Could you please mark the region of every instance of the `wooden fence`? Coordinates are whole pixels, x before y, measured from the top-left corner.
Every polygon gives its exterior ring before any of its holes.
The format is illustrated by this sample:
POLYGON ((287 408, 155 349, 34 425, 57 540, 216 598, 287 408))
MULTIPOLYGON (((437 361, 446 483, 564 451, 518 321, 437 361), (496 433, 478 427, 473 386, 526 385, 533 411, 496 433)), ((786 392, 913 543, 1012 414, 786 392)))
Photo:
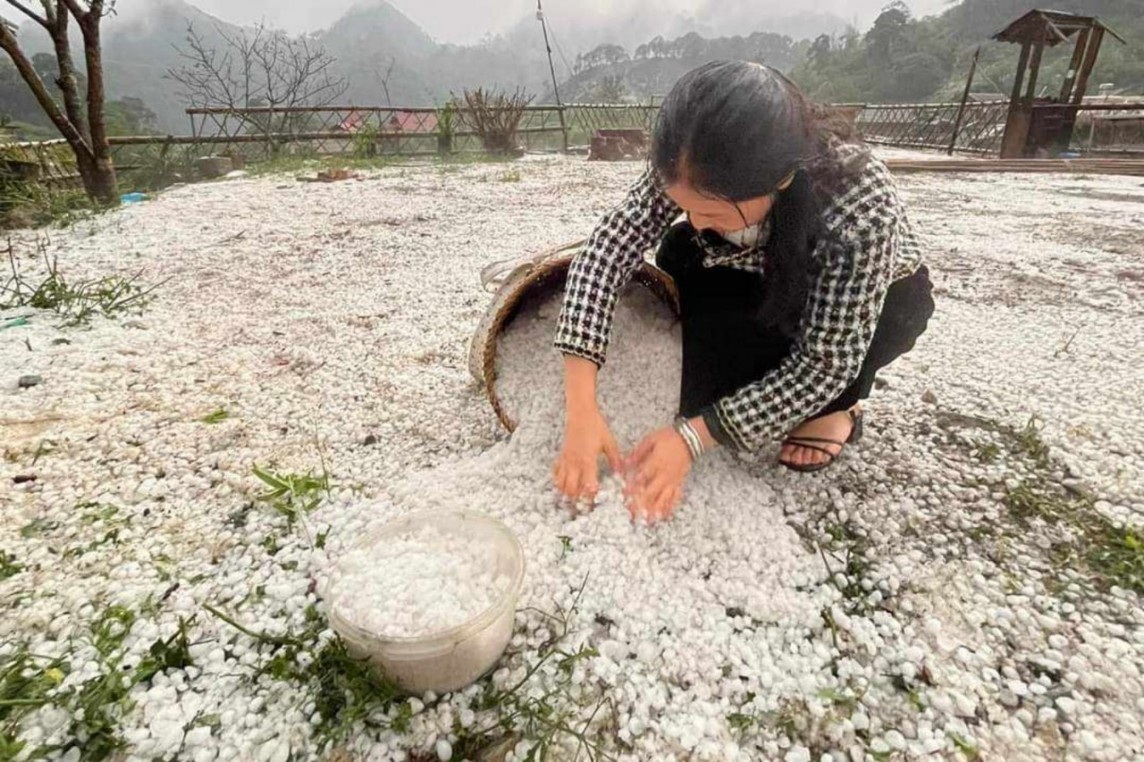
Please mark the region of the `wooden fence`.
POLYGON ((959 130, 955 140, 954 131, 960 104, 954 103, 867 105, 862 108, 856 123, 866 141, 873 144, 907 148, 948 150, 952 144, 954 151, 981 154, 999 154, 1009 106, 1007 101, 967 103, 959 130))
MULTIPOLYGON (((186 174, 197 156, 222 153, 251 163, 282 156, 409 157, 482 152, 481 139, 463 108, 450 117, 438 109, 341 106, 319 108, 257 109, 189 109, 190 136, 111 137, 113 156, 126 188, 154 188, 186 174)), ((950 103, 882 105, 850 104, 844 108, 853 113, 858 130, 871 144, 930 150, 947 150, 952 142, 956 152, 997 156, 1008 110, 1007 101, 968 103, 955 141, 953 132, 958 105, 950 103)), ((658 106, 626 104, 576 104, 563 107, 527 106, 522 113, 517 135, 522 148, 529 151, 558 151, 587 144, 593 130, 624 128, 652 129, 658 114, 658 106)), ((1144 103, 1084 104, 1074 139, 1074 149, 1086 154, 1144 155, 1144 103)), ((49 189, 75 186, 77 178, 73 155, 63 139, 41 142, 0 144, 0 180, 34 181, 49 189)))

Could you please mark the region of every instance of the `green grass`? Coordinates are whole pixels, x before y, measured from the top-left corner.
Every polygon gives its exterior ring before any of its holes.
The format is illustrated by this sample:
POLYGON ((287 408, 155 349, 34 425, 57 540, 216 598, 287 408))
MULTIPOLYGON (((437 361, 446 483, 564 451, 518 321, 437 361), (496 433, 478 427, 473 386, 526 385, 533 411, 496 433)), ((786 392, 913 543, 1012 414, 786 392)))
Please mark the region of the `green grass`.
POLYGON ((21 527, 20 532, 21 537, 25 539, 29 539, 42 536, 51 532, 59 528, 60 522, 46 520, 39 516, 31 522, 21 527))
POLYGON ((564 644, 579 610, 579 602, 588 581, 587 575, 574 596, 572 604, 566 611, 558 606, 555 613, 527 609, 543 616, 552 634, 537 650, 537 656, 523 676, 508 688, 496 688, 490 676, 483 680, 483 691, 475 702, 474 709, 494 712, 497 718, 485 727, 465 729, 456 726, 457 741, 454 745, 454 759, 478 758, 482 751, 497 744, 507 734, 517 734, 532 746, 525 759, 537 761, 564 758, 561 754, 562 744, 575 742, 577 758, 582 752, 587 760, 608 760, 613 758, 605 749, 610 729, 594 727, 601 712, 614 705, 604 695, 589 701, 572 697, 583 688, 573 682, 576 664, 599 655, 594 647, 586 645, 574 650, 567 649, 564 644), (556 680, 540 689, 533 679, 546 664, 556 664, 556 680), (580 712, 591 707, 591 712, 586 719, 580 720, 580 712))
POLYGON ((983 463, 989 464, 994 462, 1001 456, 1001 448, 995 442, 987 442, 978 446, 974 452, 975 456, 983 463))
POLYGON ((1004 506, 1011 521, 1000 527, 982 527, 971 531, 971 539, 1000 538, 1019 532, 1026 536, 1044 525, 1064 527, 1069 532, 1067 538, 1055 540, 1047 552, 1056 569, 1079 568, 1087 571, 1098 590, 1107 590, 1114 586, 1144 594, 1144 537, 1131 527, 1117 525, 1094 508, 1095 497, 1080 488, 1062 486, 1051 456, 1051 448, 1042 438, 1043 426, 1036 414, 1030 417, 1023 428, 1017 428, 988 419, 945 412, 939 420, 942 425, 986 430, 999 435, 1001 444, 993 442, 979 443, 974 451, 976 458, 987 463, 1006 456, 1019 458, 1032 467, 1022 481, 1005 488, 1004 506))
POLYGON ((53 224, 68 226, 91 217, 97 210, 82 190, 71 188, 50 188, 39 182, 25 181, 0 175, 0 228, 41 227, 53 224))
POLYGON ((867 555, 870 546, 867 538, 858 531, 851 521, 828 524, 824 529, 824 542, 816 543, 821 557, 830 575, 829 581, 841 593, 847 614, 866 614, 870 612, 869 593, 862 585, 862 580, 868 576, 871 570, 867 555))
POLYGON ((0 759, 11 759, 22 752, 29 759, 41 759, 54 752, 66 753, 70 748, 79 751, 82 759, 97 762, 117 758, 127 746, 121 732, 123 721, 135 707, 128 695, 136 685, 149 683, 157 674, 169 669, 184 669, 193 664, 189 650, 188 632, 191 622, 181 619, 178 630, 171 638, 154 640, 141 664, 133 669, 125 669, 123 644, 136 620, 136 612, 121 606, 109 606, 91 623, 89 633, 70 643, 72 651, 86 640, 95 649, 99 672, 82 684, 60 689, 72 668, 68 656, 49 657, 32 652, 26 644, 16 644, 10 656, 0 657, 0 759), (62 709, 70 719, 66 742, 60 746, 29 748, 16 738, 23 719, 48 704, 62 709))
POLYGON ((259 643, 264 658, 254 677, 296 683, 304 687, 309 700, 314 702, 321 719, 314 729, 320 747, 329 749, 344 741, 357 726, 388 727, 398 732, 407 731, 412 712, 408 706, 392 721, 380 722, 374 718, 405 701, 397 685, 364 662, 354 658, 340 638, 327 639, 320 636, 328 629, 328 623, 312 605, 306 611, 306 625, 302 631, 283 635, 273 635, 251 630, 215 607, 205 606, 208 612, 259 643), (311 656, 307 663, 298 658, 304 653, 311 656))
POLYGON ((23 571, 23 566, 15 562, 17 557, 0 550, 0 580, 5 580, 10 578, 23 571))
POLYGON ((267 468, 257 466, 253 467, 253 474, 269 489, 256 496, 256 500, 267 504, 278 514, 286 518, 287 528, 292 528, 298 521, 314 511, 328 494, 330 487, 330 479, 324 465, 321 475, 316 475, 311 471, 304 474, 276 473, 267 468))
POLYGON ((30 279, 22 272, 10 243, 7 251, 11 275, 0 288, 0 309, 11 309, 25 307, 50 311, 63 318, 65 326, 85 325, 98 315, 110 318, 141 311, 149 301, 152 293, 161 283, 145 288, 138 282, 139 274, 127 278, 111 276, 90 280, 69 280, 59 268, 58 258, 49 256, 43 243, 39 242, 38 247, 46 266, 47 275, 37 282, 30 279))
POLYGON ((188 630, 193 621, 181 618, 178 629, 170 638, 155 640, 148 649, 148 654, 135 669, 134 677, 137 682, 149 682, 155 675, 170 669, 185 669, 194 664, 189 648, 188 630))
POLYGON ((972 761, 980 758, 980 753, 977 747, 965 739, 954 733, 947 731, 947 735, 957 750, 963 754, 968 759, 972 761))
POLYGON ((221 423, 229 418, 230 414, 224 408, 220 408, 200 419, 200 422, 210 425, 221 423))
POLYGON ((1082 564, 1093 576, 1098 588, 1107 589, 1114 585, 1144 595, 1144 541, 1131 526, 1119 526, 1093 508, 1091 498, 1074 496, 1045 482, 1025 481, 1008 490, 1005 501, 1009 513, 1021 528, 1030 529, 1037 522, 1067 526, 1075 535, 1072 541, 1055 543, 1051 551, 1059 565, 1082 564))
POLYGON ((1050 457, 1050 448, 1043 440, 1040 435, 1043 427, 1038 425, 1039 419, 1035 416, 1031 416, 1024 429, 1013 432, 1013 437, 1016 451, 1029 459, 1040 468, 1047 469, 1051 466, 1050 457))

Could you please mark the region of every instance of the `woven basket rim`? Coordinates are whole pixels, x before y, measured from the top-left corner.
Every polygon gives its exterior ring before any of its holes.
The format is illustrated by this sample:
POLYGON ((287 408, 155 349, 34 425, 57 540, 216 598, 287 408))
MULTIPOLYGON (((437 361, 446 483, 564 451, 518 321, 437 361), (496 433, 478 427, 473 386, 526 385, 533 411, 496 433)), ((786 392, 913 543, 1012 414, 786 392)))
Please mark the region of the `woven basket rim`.
MULTIPOLYGON (((514 315, 524 297, 547 278, 565 273, 577 252, 569 250, 580 247, 576 243, 552 250, 550 257, 537 262, 535 266, 510 286, 512 290, 500 304, 488 329, 488 339, 484 342, 482 359, 483 377, 486 395, 501 424, 511 433, 516 429, 516 423, 508 414, 496 390, 496 360, 500 337, 509 318, 514 315)), ((658 297, 678 316, 679 312, 678 294, 673 281, 667 273, 644 261, 631 280, 649 289, 658 297)))

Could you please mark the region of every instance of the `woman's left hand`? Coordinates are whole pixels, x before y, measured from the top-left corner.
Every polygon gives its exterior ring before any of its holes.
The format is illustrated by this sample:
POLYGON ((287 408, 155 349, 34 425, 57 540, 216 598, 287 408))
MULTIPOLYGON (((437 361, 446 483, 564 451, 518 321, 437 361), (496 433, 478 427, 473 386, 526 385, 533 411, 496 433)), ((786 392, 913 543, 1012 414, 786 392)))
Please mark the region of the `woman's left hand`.
POLYGON ((646 436, 626 459, 626 472, 629 478, 625 490, 628 501, 628 508, 634 518, 642 514, 648 523, 669 519, 681 498, 683 485, 692 465, 692 458, 686 443, 680 434, 670 426, 646 436))

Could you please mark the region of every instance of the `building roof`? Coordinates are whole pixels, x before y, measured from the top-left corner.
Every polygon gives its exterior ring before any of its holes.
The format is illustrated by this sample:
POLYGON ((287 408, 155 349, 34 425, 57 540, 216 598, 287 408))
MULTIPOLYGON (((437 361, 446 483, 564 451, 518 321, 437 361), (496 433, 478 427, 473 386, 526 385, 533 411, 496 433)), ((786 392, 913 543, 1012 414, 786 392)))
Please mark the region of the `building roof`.
POLYGON ((1047 33, 1045 37, 1046 45, 1051 47, 1066 41, 1074 34, 1082 30, 1100 28, 1122 43, 1126 43, 1124 39, 1094 16, 1086 16, 1050 10, 1034 9, 1019 18, 994 35, 993 39, 1005 42, 1018 43, 1033 42, 1037 40, 1044 29, 1047 33))

